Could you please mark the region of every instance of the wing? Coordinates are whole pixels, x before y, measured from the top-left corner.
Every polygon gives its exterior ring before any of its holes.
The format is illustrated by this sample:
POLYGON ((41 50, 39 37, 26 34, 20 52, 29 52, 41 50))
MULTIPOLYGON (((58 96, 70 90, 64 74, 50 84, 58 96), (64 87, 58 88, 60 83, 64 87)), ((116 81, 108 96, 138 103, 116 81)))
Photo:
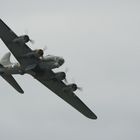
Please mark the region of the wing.
POLYGON ((21 57, 24 55, 33 51, 24 43, 17 43, 13 41, 15 39, 19 37, 0 19, 0 37, 5 44, 12 53, 17 60, 23 68, 24 68, 37 62, 38 59, 34 57, 34 58, 21 57))
POLYGON ((34 78, 35 78, 39 81, 45 86, 48 88, 57 95, 64 100, 69 104, 75 108, 77 110, 87 117, 93 119, 97 119, 97 117, 83 102, 72 92, 67 92, 69 93, 64 92, 64 90, 63 89, 67 86, 61 81, 56 80, 58 79, 48 80, 44 78, 45 77, 46 77, 52 73, 54 72, 50 71, 49 74, 47 71, 43 76, 43 77, 42 77, 38 75, 34 76, 34 78))

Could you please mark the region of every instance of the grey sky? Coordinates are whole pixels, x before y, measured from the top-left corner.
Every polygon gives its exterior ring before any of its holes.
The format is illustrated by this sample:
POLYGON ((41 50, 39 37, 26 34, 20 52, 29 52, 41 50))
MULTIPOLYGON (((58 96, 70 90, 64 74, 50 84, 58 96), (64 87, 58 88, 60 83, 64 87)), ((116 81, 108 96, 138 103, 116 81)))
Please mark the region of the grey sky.
MULTIPOLYGON (((83 140, 88 139, 103 140, 133 140, 131 139, 140 140, 140 113, 139 109, 140 103, 140 72, 140 38, 139 40, 140 32, 140 2, 137 0, 122 0, 118 1, 106 0, 73 0, 69 1, 59 0, 60 1, 52 0, 28 1, 26 0, 22 1, 14 0, 10 2, 7 0, 1 1, 0 10, 0 16, 18 35, 23 34, 28 31, 31 38, 35 40, 35 44, 33 45, 29 44, 33 49, 42 48, 46 45, 48 46, 47 54, 52 54, 65 57, 66 62, 63 67, 55 71, 63 70, 67 67, 71 70, 67 73, 69 82, 72 82, 73 77, 77 83, 84 88, 84 92, 77 92, 77 95, 97 114, 98 118, 96 121, 87 119, 38 82, 28 75, 20 76, 15 77, 25 91, 25 95, 20 95, 13 89, 1 78, 0 83, 0 139, 5 140, 13 140, 17 139, 24 140, 44 140, 48 139, 55 140, 83 140)), ((8 51, 5 45, 0 40, 0 56, 1 56, 8 51)))

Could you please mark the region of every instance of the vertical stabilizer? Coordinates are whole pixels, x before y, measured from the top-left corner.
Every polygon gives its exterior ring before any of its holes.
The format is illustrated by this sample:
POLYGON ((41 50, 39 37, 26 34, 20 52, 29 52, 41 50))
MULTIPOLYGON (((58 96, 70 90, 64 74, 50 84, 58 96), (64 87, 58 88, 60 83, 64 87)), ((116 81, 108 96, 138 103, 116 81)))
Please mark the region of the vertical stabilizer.
POLYGON ((0 63, 1 64, 5 67, 6 66, 11 66, 12 64, 10 60, 11 53, 9 52, 7 53, 1 58, 0 63))

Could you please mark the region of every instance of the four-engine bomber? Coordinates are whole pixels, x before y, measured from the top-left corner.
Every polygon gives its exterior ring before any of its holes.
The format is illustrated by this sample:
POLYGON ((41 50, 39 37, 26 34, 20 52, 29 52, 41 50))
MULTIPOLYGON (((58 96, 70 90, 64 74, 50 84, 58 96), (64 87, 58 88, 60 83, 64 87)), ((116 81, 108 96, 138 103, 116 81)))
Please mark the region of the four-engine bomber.
POLYGON ((64 58, 57 56, 52 55, 48 55, 44 56, 44 51, 43 49, 39 49, 33 50, 27 46, 28 41, 33 43, 34 41, 30 39, 28 35, 18 36, 0 19, 0 37, 1 39, 10 51, 4 55, 0 61, 0 73, 1 77, 5 79, 10 85, 20 93, 24 93, 23 89, 20 86, 16 81, 12 75, 17 74, 21 74, 21 75, 25 74, 29 74, 35 78, 36 80, 40 82, 65 101, 72 106, 77 110, 87 117, 93 119, 97 119, 97 117, 80 99, 74 92, 78 89, 80 90, 82 89, 75 84, 76 83, 68 84, 67 83, 66 76, 66 72, 55 72, 52 70, 58 68, 64 64, 64 58), (17 59, 18 63, 12 63, 10 60, 11 53, 13 54, 16 59, 17 59))

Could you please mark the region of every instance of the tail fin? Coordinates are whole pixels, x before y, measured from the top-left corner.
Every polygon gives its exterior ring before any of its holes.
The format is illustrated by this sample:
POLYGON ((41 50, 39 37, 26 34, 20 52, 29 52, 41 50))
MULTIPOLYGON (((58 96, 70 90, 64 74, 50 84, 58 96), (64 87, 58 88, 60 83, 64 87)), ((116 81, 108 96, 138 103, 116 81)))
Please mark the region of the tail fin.
POLYGON ((1 58, 0 63, 1 64, 4 66, 8 66, 13 64, 11 63, 10 59, 11 53, 9 52, 7 53, 1 58))
MULTIPOLYGON (((17 82, 16 81, 12 75, 4 73, 1 74, 1 75, 11 86, 19 92, 23 94, 24 92, 17 82)), ((1 66, 0 64, 0 68, 3 68, 2 64, 1 66)))

